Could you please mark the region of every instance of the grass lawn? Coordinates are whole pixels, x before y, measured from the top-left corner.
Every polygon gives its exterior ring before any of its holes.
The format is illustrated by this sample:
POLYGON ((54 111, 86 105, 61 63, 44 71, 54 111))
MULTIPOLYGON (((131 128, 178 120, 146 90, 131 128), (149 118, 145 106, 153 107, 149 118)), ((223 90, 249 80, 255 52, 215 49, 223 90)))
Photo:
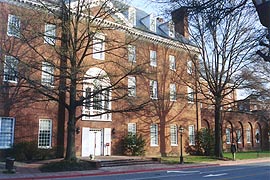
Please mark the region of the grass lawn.
MULTIPOLYGON (((240 152, 236 153, 236 158, 237 160, 248 159, 261 158, 266 157, 270 157, 270 151, 264 151, 260 152, 240 152)), ((206 156, 199 156, 189 155, 185 155, 184 158, 184 162, 188 164, 204 162, 214 161, 218 160, 214 157, 206 156)), ((161 159, 163 163, 174 164, 179 163, 179 157, 162 157, 161 159)), ((223 153, 225 159, 230 159, 232 158, 232 154, 230 153, 224 152, 226 153, 223 153)))

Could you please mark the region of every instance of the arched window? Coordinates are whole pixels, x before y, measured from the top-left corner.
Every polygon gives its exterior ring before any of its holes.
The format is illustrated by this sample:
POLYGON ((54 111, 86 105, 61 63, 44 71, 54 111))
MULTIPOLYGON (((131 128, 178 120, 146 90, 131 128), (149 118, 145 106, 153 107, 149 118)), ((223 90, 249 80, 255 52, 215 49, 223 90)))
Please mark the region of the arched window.
POLYGON ((110 84, 110 80, 106 72, 101 69, 97 68, 90 68, 86 73, 84 77, 83 86, 83 95, 85 99, 84 101, 83 108, 83 116, 82 120, 90 120, 111 121, 111 112, 110 114, 111 106, 111 99, 110 84))

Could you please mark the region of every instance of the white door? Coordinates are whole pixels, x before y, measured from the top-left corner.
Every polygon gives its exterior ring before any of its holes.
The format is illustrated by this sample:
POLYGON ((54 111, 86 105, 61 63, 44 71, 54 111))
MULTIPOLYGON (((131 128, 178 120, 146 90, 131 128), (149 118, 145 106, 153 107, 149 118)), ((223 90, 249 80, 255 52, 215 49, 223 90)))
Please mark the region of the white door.
POLYGON ((103 153, 104 151, 103 155, 105 156, 107 156, 111 155, 111 128, 104 128, 104 144, 103 153))
POLYGON ((98 156, 102 155, 102 147, 103 149, 102 143, 103 145, 102 137, 102 133, 101 129, 95 129, 87 128, 83 127, 82 130, 82 157, 89 157, 90 155, 94 156, 98 156))

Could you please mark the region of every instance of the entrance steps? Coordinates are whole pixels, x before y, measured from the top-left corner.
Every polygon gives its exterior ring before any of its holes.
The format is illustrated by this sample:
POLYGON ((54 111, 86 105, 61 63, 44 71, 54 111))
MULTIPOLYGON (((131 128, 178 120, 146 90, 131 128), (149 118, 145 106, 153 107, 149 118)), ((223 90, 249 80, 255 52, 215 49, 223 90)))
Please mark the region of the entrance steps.
POLYGON ((152 164, 156 164, 160 163, 160 159, 158 158, 147 158, 135 157, 119 156, 101 156, 97 157, 93 160, 82 158, 82 160, 86 160, 92 163, 96 168, 105 167, 109 167, 124 166, 137 165, 152 164))

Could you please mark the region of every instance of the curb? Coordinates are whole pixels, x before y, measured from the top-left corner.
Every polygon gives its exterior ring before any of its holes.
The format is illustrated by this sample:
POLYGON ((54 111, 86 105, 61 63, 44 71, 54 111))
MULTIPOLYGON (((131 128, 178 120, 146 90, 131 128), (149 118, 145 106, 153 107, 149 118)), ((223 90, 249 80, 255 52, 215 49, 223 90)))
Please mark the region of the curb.
POLYGON ((105 171, 93 173, 81 173, 77 171, 66 175, 60 175, 36 176, 30 177, 32 176, 26 177, 14 177, 4 178, 0 178, 0 180, 7 180, 14 179, 19 180, 40 179, 44 179, 63 178, 72 178, 77 177, 94 176, 113 175, 120 174, 139 173, 157 171, 176 170, 182 169, 193 168, 203 168, 220 166, 220 164, 207 164, 203 165, 199 165, 178 167, 160 168, 156 168, 150 169, 152 168, 140 169, 136 170, 118 171, 109 171, 103 172, 105 171))

